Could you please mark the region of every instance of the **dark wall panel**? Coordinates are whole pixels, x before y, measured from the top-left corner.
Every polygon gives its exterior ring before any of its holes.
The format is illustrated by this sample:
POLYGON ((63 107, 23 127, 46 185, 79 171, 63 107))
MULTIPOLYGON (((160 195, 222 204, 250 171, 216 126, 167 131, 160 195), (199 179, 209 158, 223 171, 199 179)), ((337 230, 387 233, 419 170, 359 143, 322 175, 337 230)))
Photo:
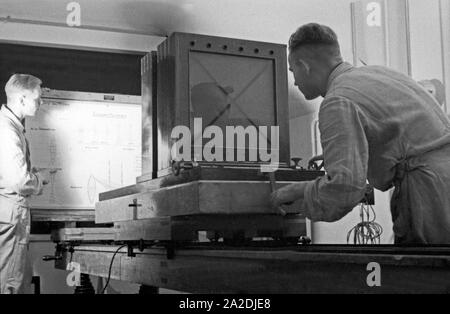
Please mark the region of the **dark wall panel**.
POLYGON ((143 55, 133 54, 122 54, 54 48, 9 44, 0 44, 0 103, 6 103, 6 96, 4 92, 4 86, 11 75, 15 73, 28 73, 39 77, 43 82, 43 86, 53 89, 92 92, 141 95, 141 85, 140 60, 143 55))

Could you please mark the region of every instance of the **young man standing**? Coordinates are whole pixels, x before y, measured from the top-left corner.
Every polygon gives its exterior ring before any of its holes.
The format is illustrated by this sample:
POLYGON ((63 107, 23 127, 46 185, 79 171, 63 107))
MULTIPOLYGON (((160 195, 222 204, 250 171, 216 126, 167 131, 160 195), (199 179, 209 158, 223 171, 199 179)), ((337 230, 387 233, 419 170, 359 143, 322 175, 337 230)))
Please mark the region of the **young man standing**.
POLYGON ((23 74, 14 74, 8 81, 5 88, 8 103, 0 108, 0 294, 13 294, 23 292, 24 279, 28 280, 29 278, 24 278, 30 228, 30 214, 26 198, 32 194, 37 195, 41 193, 48 174, 40 173, 31 168, 28 143, 25 137, 24 120, 26 116, 34 116, 41 103, 41 80, 31 75, 23 74))

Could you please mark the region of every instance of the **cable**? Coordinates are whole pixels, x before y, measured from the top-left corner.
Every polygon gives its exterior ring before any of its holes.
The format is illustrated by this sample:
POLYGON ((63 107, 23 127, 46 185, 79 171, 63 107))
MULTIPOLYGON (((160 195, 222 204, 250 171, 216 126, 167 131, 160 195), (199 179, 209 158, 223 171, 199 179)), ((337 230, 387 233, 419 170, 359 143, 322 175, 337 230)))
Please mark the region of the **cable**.
POLYGON ((117 254, 122 248, 127 247, 126 243, 125 245, 120 246, 115 252, 112 257, 108 273, 107 281, 103 289, 102 290, 101 294, 104 294, 106 290, 107 286, 108 287, 111 276, 112 268, 114 260, 114 259, 117 254))
POLYGON ((347 237, 347 245, 353 233, 353 244, 380 244, 381 236, 383 229, 381 225, 375 222, 376 218, 376 213, 372 206, 368 204, 361 203, 360 208, 360 212, 361 222, 359 223, 348 232, 347 237), (371 219, 371 213, 374 216, 371 219))

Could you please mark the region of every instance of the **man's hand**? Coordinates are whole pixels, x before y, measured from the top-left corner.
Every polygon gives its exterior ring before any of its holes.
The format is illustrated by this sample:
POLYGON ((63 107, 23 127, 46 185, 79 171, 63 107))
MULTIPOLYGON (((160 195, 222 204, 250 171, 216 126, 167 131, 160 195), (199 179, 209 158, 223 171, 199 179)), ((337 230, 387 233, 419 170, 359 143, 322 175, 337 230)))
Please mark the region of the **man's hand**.
POLYGON ((279 189, 278 189, 271 194, 271 203, 273 208, 277 208, 283 205, 286 205, 291 203, 297 200, 298 199, 303 198, 304 190, 304 185, 302 184, 295 183, 283 187, 279 189))
POLYGON ((45 185, 49 184, 51 175, 52 174, 56 173, 58 171, 57 169, 47 168, 34 168, 33 166, 32 171, 34 173, 39 173, 39 174, 42 179, 42 184, 45 185))

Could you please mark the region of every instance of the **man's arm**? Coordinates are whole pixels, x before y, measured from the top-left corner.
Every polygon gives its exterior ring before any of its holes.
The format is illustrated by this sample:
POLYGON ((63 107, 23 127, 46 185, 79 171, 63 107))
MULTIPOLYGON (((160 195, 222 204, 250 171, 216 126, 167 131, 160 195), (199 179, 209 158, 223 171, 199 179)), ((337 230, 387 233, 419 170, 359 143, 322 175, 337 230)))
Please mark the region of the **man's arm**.
POLYGON ((368 157, 368 145, 363 124, 358 113, 358 107, 348 99, 341 97, 330 97, 323 102, 319 114, 319 125, 324 158, 327 174, 323 177, 307 183, 304 187, 304 206, 308 217, 316 221, 336 221, 343 217, 357 205, 364 196, 366 185, 368 157))
POLYGON ((22 149, 21 141, 19 136, 15 131, 8 129, 0 129, 0 141, 1 145, 0 152, 0 165, 1 183, 2 187, 9 189, 21 195, 26 196, 34 194, 36 195, 42 192, 43 179, 36 173, 28 171, 25 153, 22 149))

